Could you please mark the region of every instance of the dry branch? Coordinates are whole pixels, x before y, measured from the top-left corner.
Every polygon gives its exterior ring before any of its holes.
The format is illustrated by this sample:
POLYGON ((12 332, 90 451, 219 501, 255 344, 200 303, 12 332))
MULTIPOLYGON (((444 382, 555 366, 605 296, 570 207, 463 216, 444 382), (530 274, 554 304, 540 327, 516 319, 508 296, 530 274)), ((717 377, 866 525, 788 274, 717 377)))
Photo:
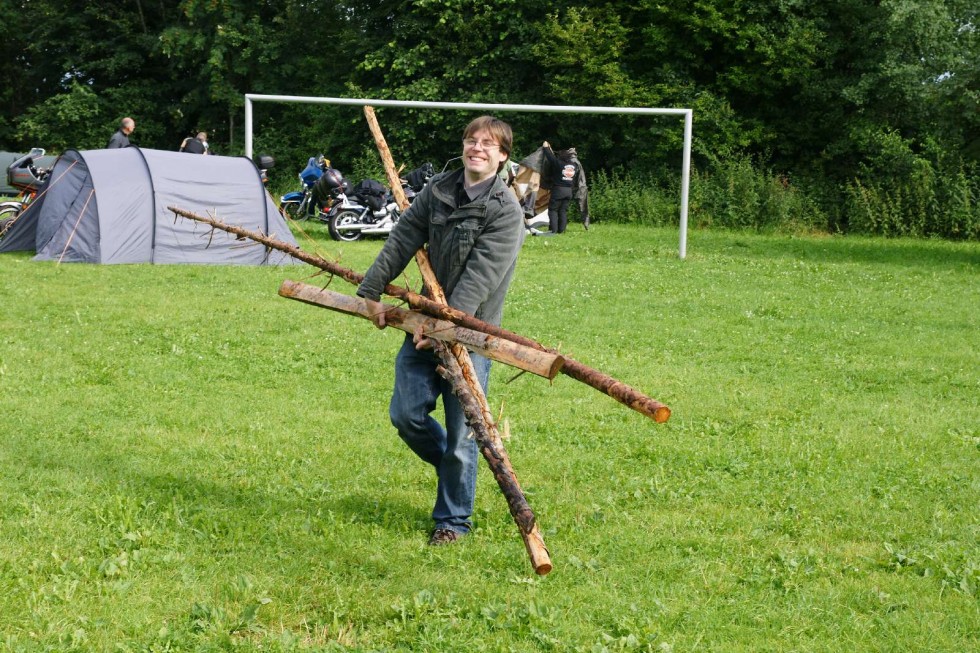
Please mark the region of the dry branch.
POLYGON ((388 184, 399 207, 403 211, 410 206, 395 167, 393 159, 377 120, 373 107, 366 105, 363 109, 367 123, 374 139, 384 166, 386 173, 388 184))
MULTIPOLYGON (((519 528, 535 571, 540 575, 548 574, 552 568, 549 555, 535 523, 534 515, 525 499, 496 429, 486 398, 468 351, 458 341, 446 345, 436 342, 434 346, 443 363, 441 374, 450 382, 454 393, 459 399, 477 438, 480 449, 510 506, 512 515, 519 528)), ((389 149, 374 115, 373 107, 365 106, 364 111, 379 151, 391 186, 401 188, 389 149)), ((432 268, 425 249, 419 249, 415 255, 428 295, 438 304, 447 305, 448 300, 432 268)), ((408 203, 402 194, 401 204, 404 211, 408 203)))
MULTIPOLYGON (((669 407, 641 393, 630 386, 604 373, 589 367, 566 356, 561 372, 606 394, 628 407, 649 417, 659 423, 667 422, 670 415, 669 407)), ((433 317, 450 321, 458 325, 543 351, 557 353, 533 340, 497 326, 486 323, 466 313, 435 302, 424 296, 402 287, 389 284, 384 290, 385 294, 401 299, 411 307, 433 317)), ((214 218, 199 215, 170 205, 169 210, 180 216, 203 223, 224 231, 249 238, 270 248, 287 253, 299 260, 329 272, 356 286, 363 280, 363 275, 318 256, 307 253, 297 247, 255 231, 224 223, 214 218)))
POLYGON ((544 576, 552 570, 552 564, 534 515, 519 484, 503 445, 498 431, 492 420, 486 419, 484 401, 470 391, 473 379, 467 379, 456 358, 444 343, 436 343, 435 348, 443 364, 437 370, 451 385, 462 406, 479 448, 504 495, 513 518, 517 524, 535 572, 544 576))

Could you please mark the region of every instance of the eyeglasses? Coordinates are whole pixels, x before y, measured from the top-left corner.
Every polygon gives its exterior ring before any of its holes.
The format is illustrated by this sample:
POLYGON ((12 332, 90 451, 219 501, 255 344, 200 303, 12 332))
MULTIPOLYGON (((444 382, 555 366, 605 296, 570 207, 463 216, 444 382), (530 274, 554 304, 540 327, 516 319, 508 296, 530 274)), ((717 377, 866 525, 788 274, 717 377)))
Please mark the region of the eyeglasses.
POLYGON ((473 138, 467 138, 462 141, 466 148, 474 148, 478 143, 483 150, 489 151, 500 148, 500 144, 487 140, 479 141, 473 138))

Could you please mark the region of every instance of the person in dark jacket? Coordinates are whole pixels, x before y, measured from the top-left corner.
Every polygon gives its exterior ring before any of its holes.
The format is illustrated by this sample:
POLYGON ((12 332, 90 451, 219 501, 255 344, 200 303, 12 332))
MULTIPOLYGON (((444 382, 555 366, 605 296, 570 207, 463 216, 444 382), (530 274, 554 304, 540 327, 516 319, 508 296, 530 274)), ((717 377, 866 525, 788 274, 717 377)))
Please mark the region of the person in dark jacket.
MULTIPOLYGON (((542 152, 548 161, 550 168, 553 172, 551 180, 550 196, 548 208, 549 220, 549 228, 552 233, 560 234, 565 232, 567 227, 567 211, 572 198, 576 195, 580 185, 580 181, 584 181, 581 166, 576 157, 574 148, 562 151, 560 155, 556 155, 548 142, 544 142, 542 152)), ((588 218, 587 213, 583 216, 583 222, 588 229, 588 218)))
MULTIPOLYGON (((428 245, 428 254, 438 282, 443 286, 449 305, 497 326, 501 322, 505 295, 509 288, 525 233, 522 210, 515 196, 498 175, 512 150, 512 130, 508 124, 488 115, 473 120, 463 132, 463 169, 437 175, 420 192, 399 220, 356 292, 366 299, 375 326, 384 329, 386 322, 380 296, 385 286, 398 277, 423 245, 428 245)), ((388 414, 399 435, 420 458, 434 467, 437 475, 437 494, 432 513, 434 528, 429 539, 430 546, 452 543, 470 531, 475 495, 478 454, 476 442, 469 435, 463 411, 449 384, 435 371, 439 363, 428 339, 418 333, 406 336, 395 362, 395 383, 388 414), (444 427, 431 415, 441 395, 447 421, 444 427)), ((491 361, 473 354, 472 360, 482 387, 486 389, 491 361)))
POLYGON ((111 136, 106 146, 106 149, 122 148, 130 146, 129 136, 135 129, 135 121, 130 117, 124 117, 121 122, 119 129, 111 136))
POLYGON ((183 152, 197 154, 208 154, 209 152, 206 132, 201 131, 193 138, 188 137, 181 143, 180 151, 183 152))

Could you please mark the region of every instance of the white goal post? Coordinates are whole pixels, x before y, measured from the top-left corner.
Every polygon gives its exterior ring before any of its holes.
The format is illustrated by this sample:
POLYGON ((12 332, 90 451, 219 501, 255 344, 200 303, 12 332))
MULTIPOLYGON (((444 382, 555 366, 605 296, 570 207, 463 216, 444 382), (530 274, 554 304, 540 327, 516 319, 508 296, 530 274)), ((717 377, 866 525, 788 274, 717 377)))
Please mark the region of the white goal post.
POLYGON ((252 159, 253 151, 253 131, 252 102, 276 102, 410 108, 437 109, 462 111, 513 112, 650 115, 675 115, 684 117, 684 132, 681 188, 679 257, 683 260, 686 256, 687 226, 693 111, 688 108, 673 108, 609 107, 532 105, 387 100, 251 94, 245 94, 245 155, 252 159))

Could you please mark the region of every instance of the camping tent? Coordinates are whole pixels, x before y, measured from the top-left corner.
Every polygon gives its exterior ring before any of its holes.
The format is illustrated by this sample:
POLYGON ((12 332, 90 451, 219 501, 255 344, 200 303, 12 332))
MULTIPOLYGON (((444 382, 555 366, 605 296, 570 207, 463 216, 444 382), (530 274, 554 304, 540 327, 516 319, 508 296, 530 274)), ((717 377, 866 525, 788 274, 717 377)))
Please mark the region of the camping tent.
POLYGON ((36 250, 35 260, 102 263, 172 263, 277 264, 295 262, 292 258, 253 243, 236 241, 234 236, 184 218, 176 218, 166 207, 173 206, 196 213, 213 215, 222 221, 271 235, 295 246, 296 242, 262 182, 259 171, 249 159, 241 157, 204 156, 131 147, 88 151, 68 150, 59 157, 37 199, 23 212, 0 243, 0 251, 36 250))

